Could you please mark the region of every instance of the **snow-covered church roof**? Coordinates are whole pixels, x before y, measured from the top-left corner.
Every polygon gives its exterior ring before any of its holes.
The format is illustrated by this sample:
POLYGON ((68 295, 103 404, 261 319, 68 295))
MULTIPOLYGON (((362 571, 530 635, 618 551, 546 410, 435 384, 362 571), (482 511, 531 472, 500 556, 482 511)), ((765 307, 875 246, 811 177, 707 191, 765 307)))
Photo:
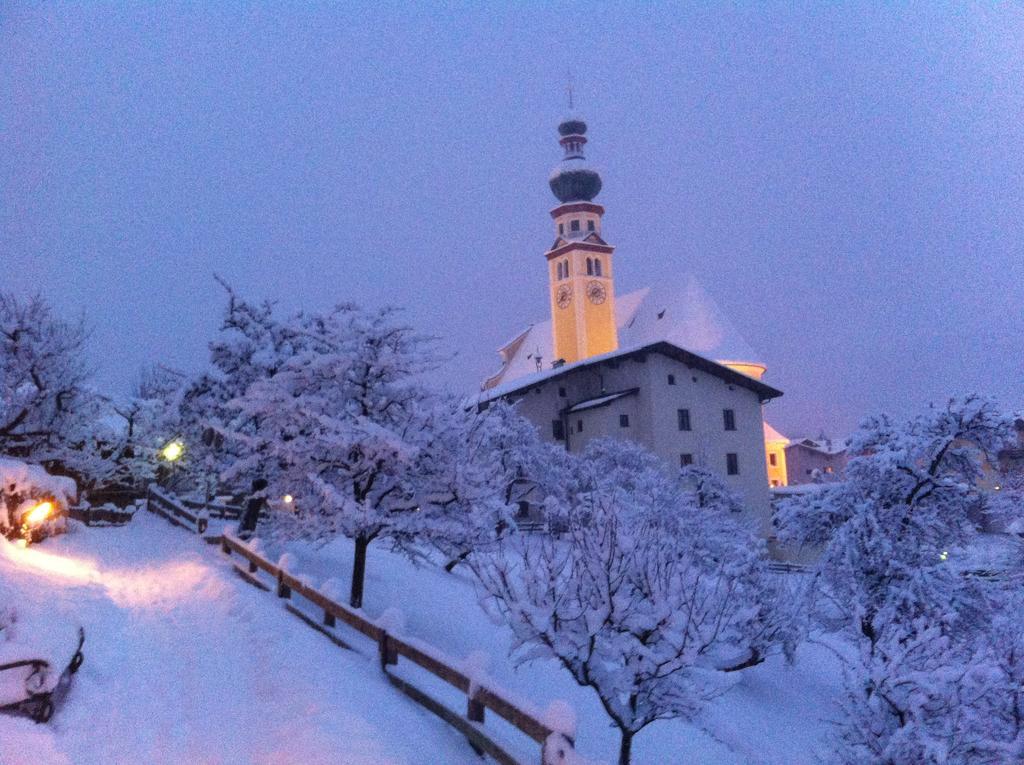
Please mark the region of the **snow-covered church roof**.
MULTIPOLYGON (((758 363, 756 355, 731 325, 713 300, 692 275, 687 275, 681 282, 647 287, 615 297, 615 313, 620 348, 634 348, 664 341, 710 360, 721 362, 735 362, 758 363)), ((483 388, 487 389, 549 369, 554 361, 551 319, 533 324, 499 349, 503 364, 502 369, 483 383, 483 388)))

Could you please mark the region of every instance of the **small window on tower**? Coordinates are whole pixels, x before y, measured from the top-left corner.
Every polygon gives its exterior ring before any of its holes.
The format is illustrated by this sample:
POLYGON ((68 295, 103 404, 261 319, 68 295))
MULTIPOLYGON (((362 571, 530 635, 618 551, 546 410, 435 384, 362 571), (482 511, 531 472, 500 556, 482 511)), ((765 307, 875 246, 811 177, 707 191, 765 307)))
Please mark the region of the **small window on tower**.
POLYGON ((586 269, 587 275, 593 275, 593 260, 590 258, 586 258, 586 269))
POLYGON ((769 464, 774 467, 777 466, 777 455, 774 453, 770 453, 768 456, 769 460, 769 464))
POLYGON ((556 263, 557 280, 563 280, 563 272, 562 263, 560 262, 556 263))
POLYGON ((569 260, 563 260, 563 268, 564 278, 569 278, 570 274, 569 260))
POLYGON ((587 230, 592 232, 595 231, 595 222, 592 220, 588 220, 587 223, 587 230))
POLYGON ((563 223, 559 223, 558 227, 558 231, 559 235, 564 235, 564 225, 563 223))
POLYGON ((738 453, 726 453, 727 469, 727 475, 739 475, 738 453))
POLYGON ((628 414, 619 414, 619 423, 620 427, 625 428, 629 427, 629 418, 628 414))
POLYGON ((595 258, 594 265, 595 276, 602 276, 602 264, 600 258, 595 258))
POLYGON ((570 223, 570 230, 577 233, 580 229, 580 223, 579 219, 573 219, 570 223))
POLYGON ((693 464, 693 453, 682 453, 680 456, 680 467, 684 468, 693 464))

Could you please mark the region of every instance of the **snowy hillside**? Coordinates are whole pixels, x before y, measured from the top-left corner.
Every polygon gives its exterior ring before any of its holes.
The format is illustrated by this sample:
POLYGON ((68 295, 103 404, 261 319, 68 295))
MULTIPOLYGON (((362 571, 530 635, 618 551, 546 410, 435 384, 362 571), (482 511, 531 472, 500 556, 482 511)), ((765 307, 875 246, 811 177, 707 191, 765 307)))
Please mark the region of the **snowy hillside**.
POLYGON ((82 624, 86 629, 85 660, 66 701, 48 725, 37 725, 27 719, 0 716, 0 762, 4 765, 116 765, 120 763, 250 765, 282 764, 419 765, 480 762, 459 735, 391 689, 371 661, 340 650, 285 612, 270 598, 236 578, 214 548, 154 517, 142 512, 127 528, 87 529, 76 525, 70 533, 24 550, 0 539, 0 601, 12 602, 19 613, 19 642, 29 642, 36 625, 48 625, 53 638, 82 624))
MULTIPOLYGON (((819 645, 802 645, 795 667, 787 667, 778 655, 762 665, 735 675, 736 684, 714 703, 702 727, 674 721, 656 723, 637 737, 633 759, 637 764, 696 763, 703 765, 800 765, 813 763, 815 751, 824 745, 825 723, 841 685, 839 663, 830 649, 819 645)), ((375 616, 392 607, 402 610, 406 633, 443 648, 452 656, 463 657, 484 650, 490 659, 488 673, 497 683, 543 708, 552 700, 567 699, 576 709, 579 722, 577 748, 584 757, 614 763, 619 739, 592 691, 577 686, 567 672, 550 660, 540 660, 516 670, 506 657, 512 634, 505 626, 493 624, 479 605, 471 578, 434 567, 416 567, 401 555, 379 549, 371 552, 364 611, 375 616)), ((298 560, 294 571, 320 582, 334 577, 344 583, 351 568, 351 543, 343 539, 318 550, 298 543, 286 548, 298 560)))
MULTIPOLYGON (((276 600, 240 581, 215 548, 143 512, 127 528, 89 530, 75 524, 71 533, 26 550, 0 542, 0 578, 3 597, 17 605, 24 641, 32 621, 49 624, 54 635, 82 624, 87 632, 86 661, 65 703, 48 726, 0 715, 0 761, 7 765, 83 765, 136 762, 176 765, 198 762, 234 765, 285 763, 442 763, 455 765, 480 761, 459 735, 388 687, 371 658, 340 650, 285 612, 276 600)), ((737 677, 737 685, 716 701, 702 728, 677 722, 657 723, 637 739, 636 762, 717 765, 748 763, 811 763, 825 727, 816 721, 827 714, 838 683, 836 662, 823 647, 805 647, 795 669, 774 659, 737 677)), ((556 698, 571 701, 579 715, 579 751, 590 758, 612 762, 618 739, 590 691, 576 687, 567 674, 546 660, 515 671, 505 659, 509 636, 505 628, 491 623, 479 607, 469 579, 433 568, 416 568, 400 555, 376 550, 369 570, 366 611, 374 615, 394 606, 403 610, 407 634, 425 639, 457 658, 484 650, 490 658, 489 676, 512 692, 543 707, 556 698)), ((289 548, 299 561, 295 569, 319 582, 344 576, 349 564, 349 543, 338 542, 318 551, 299 545, 289 548)))

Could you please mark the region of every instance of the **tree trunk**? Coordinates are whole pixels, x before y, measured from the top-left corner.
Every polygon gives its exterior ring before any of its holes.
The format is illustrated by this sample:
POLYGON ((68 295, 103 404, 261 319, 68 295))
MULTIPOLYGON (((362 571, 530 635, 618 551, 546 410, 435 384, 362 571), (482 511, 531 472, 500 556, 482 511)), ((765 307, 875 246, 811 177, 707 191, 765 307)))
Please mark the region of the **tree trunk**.
POLYGON ((621 735, 618 765, 630 765, 631 757, 631 749, 634 732, 625 730, 621 730, 621 735))
POLYGON ((450 573, 469 556, 470 552, 467 551, 460 554, 446 563, 444 567, 445 572, 450 573))
POLYGON ((356 608, 362 608, 366 563, 366 556, 369 540, 362 536, 355 537, 355 551, 351 584, 350 603, 351 607, 356 608))

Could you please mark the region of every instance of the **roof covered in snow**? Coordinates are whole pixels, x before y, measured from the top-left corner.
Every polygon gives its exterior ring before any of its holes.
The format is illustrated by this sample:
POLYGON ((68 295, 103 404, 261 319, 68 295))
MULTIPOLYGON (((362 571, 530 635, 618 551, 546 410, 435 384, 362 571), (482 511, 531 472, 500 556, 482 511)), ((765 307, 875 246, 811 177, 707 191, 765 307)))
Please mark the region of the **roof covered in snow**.
POLYGON ((507 380, 484 390, 471 399, 474 404, 479 404, 513 394, 528 388, 590 366, 611 361, 619 361, 629 357, 640 356, 650 353, 659 353, 716 376, 731 384, 738 385, 755 392, 765 401, 781 396, 782 392, 753 378, 736 371, 715 361, 696 355, 665 340, 637 346, 622 348, 572 363, 507 380))
POLYGON ((800 446, 827 454, 832 455, 839 454, 846 451, 847 447, 847 439, 836 439, 820 438, 816 439, 808 438, 792 438, 787 448, 796 446, 800 446))
MULTIPOLYGON (((615 297, 615 313, 620 348, 635 348, 663 341, 707 359, 723 362, 740 362, 757 363, 757 356, 731 325, 713 300, 692 275, 687 275, 681 282, 648 287, 615 297)), ((549 369, 554 361, 551 319, 531 325, 498 350, 503 362, 502 369, 482 385, 486 389, 549 369)))
POLYGON ((766 421, 763 421, 763 426, 764 438, 766 442, 783 442, 787 444, 790 442, 788 438, 784 436, 766 421))

